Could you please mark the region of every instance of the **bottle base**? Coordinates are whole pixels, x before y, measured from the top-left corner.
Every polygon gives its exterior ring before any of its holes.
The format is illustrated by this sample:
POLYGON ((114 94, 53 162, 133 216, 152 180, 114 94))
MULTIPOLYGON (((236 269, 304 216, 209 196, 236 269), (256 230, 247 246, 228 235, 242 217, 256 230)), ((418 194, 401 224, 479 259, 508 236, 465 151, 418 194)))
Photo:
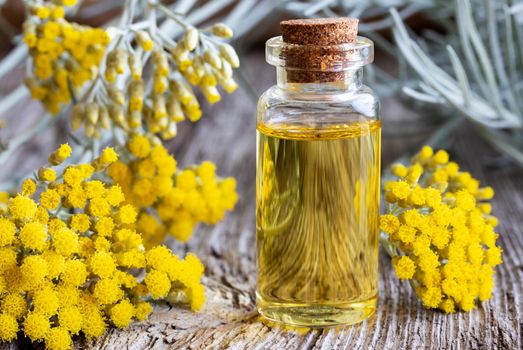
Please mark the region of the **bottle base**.
POLYGON ((320 305, 316 304, 294 303, 288 303, 269 301, 257 296, 257 304, 259 313, 264 317, 274 322, 286 325, 301 327, 330 327, 355 324, 364 320, 370 316, 376 311, 377 301, 377 297, 373 297, 368 300, 350 303, 336 304, 331 305, 327 304, 320 305))

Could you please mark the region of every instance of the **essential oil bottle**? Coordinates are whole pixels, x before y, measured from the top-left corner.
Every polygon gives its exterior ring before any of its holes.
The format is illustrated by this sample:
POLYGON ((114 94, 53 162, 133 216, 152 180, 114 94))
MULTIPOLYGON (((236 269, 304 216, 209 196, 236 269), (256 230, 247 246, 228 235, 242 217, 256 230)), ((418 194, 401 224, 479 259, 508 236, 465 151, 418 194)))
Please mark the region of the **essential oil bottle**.
POLYGON ((273 321, 295 326, 320 327, 350 324, 362 321, 375 311, 378 291, 378 232, 380 187, 380 148, 381 130, 378 99, 371 89, 362 84, 362 68, 373 61, 373 42, 357 35, 357 19, 347 18, 292 20, 281 22, 282 36, 269 39, 266 45, 266 61, 277 67, 277 84, 265 92, 259 100, 257 119, 256 231, 258 284, 256 293, 258 310, 265 317, 273 321))

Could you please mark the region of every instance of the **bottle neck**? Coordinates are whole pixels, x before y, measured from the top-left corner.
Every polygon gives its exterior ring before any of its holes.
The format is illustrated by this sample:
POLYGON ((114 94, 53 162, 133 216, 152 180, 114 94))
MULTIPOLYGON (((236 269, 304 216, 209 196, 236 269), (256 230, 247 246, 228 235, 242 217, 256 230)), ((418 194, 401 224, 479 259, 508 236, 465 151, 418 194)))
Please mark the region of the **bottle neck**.
POLYGON ((288 70, 283 67, 277 67, 277 86, 282 90, 287 93, 314 94, 334 94, 351 92, 359 89, 362 85, 363 69, 359 68, 354 70, 347 70, 336 73, 336 78, 331 81, 315 82, 311 83, 295 82, 288 79, 288 70))

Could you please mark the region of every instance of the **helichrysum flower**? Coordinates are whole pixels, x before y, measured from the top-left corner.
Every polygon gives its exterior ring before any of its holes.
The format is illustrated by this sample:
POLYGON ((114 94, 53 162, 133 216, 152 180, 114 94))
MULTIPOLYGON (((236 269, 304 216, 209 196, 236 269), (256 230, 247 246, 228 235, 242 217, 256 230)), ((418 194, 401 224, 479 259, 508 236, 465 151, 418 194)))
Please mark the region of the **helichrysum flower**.
POLYGON ((45 107, 53 113, 59 113, 62 104, 67 104, 72 100, 71 91, 78 92, 87 81, 91 80, 103 57, 109 38, 106 32, 102 29, 90 27, 68 22, 63 18, 64 12, 62 6, 68 6, 73 1, 62 1, 61 5, 46 4, 31 6, 30 15, 24 25, 24 41, 29 50, 33 65, 33 75, 26 79, 26 84, 34 98, 42 101, 45 107))
POLYGON ((491 187, 480 187, 480 183, 467 172, 461 171, 456 163, 450 162, 448 153, 442 150, 435 152, 429 146, 425 146, 413 157, 410 165, 394 164, 390 170, 397 178, 385 184, 385 197, 387 204, 387 213, 381 216, 380 227, 383 233, 382 242, 387 251, 393 256, 392 264, 398 278, 409 280, 426 308, 438 308, 448 313, 454 312, 459 309, 468 311, 474 308, 476 300, 484 301, 491 297, 494 284, 494 267, 502 262, 502 251, 496 244, 497 234, 494 230, 498 220, 490 214, 491 208, 488 202, 495 194, 491 187))
POLYGON ((118 219, 123 223, 133 224, 136 229, 141 232, 147 247, 162 243, 167 233, 182 241, 188 240, 198 222, 213 224, 222 219, 226 211, 232 210, 237 200, 234 178, 218 179, 215 173, 215 165, 210 162, 203 162, 200 166, 178 171, 175 160, 162 145, 152 142, 146 136, 136 135, 129 140, 127 147, 132 156, 128 162, 116 161, 108 169, 108 174, 122 189, 126 199, 138 210, 130 210, 124 206, 120 208, 120 215, 118 219), (155 210, 157 215, 151 215, 151 209, 155 210))
MULTIPOLYGON (((127 201, 120 185, 113 184, 107 174, 107 167, 117 163, 118 156, 114 149, 108 148, 90 164, 70 165, 57 172, 52 165, 62 163, 71 153, 71 148, 62 146, 50 156, 50 163, 39 171, 38 180, 25 181, 19 194, 7 200, 6 208, 0 215, 0 341, 12 341, 20 329, 31 341, 44 342, 48 349, 68 349, 72 347, 71 336, 82 333, 89 337, 97 337, 103 334, 109 324, 124 329, 135 319, 144 320, 152 310, 151 300, 168 298, 170 294, 181 296, 177 301, 186 302, 195 312, 201 308, 205 299, 204 289, 200 282, 204 267, 195 256, 189 254, 183 261, 162 245, 147 252, 136 222, 138 210, 127 201), (37 187, 42 189, 39 202, 33 199, 37 187)), ((143 144, 136 151, 154 162, 165 159, 163 171, 155 168, 155 176, 174 176, 174 158, 150 145, 150 151, 143 153, 143 144)))

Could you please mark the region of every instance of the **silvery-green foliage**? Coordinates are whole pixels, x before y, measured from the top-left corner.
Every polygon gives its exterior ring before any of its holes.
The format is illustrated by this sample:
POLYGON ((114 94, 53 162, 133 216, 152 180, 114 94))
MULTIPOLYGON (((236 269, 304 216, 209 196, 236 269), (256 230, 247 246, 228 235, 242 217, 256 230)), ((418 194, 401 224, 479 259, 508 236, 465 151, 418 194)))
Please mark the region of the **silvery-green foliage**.
POLYGON ((476 126, 479 134, 484 137, 498 149, 523 166, 523 1, 519 0, 313 0, 306 1, 280 0, 280 8, 300 17, 352 16, 361 18, 359 31, 374 40, 377 46, 392 54, 399 52, 399 77, 395 78, 382 71, 375 69, 376 89, 384 95, 401 91, 408 96, 423 103, 440 105, 452 113, 454 118, 466 117, 476 126), (422 14, 422 18, 427 19, 445 28, 445 34, 424 30, 416 36, 410 32, 404 21, 416 14, 422 14), (392 28, 394 39, 394 46, 382 36, 382 30, 392 28))

